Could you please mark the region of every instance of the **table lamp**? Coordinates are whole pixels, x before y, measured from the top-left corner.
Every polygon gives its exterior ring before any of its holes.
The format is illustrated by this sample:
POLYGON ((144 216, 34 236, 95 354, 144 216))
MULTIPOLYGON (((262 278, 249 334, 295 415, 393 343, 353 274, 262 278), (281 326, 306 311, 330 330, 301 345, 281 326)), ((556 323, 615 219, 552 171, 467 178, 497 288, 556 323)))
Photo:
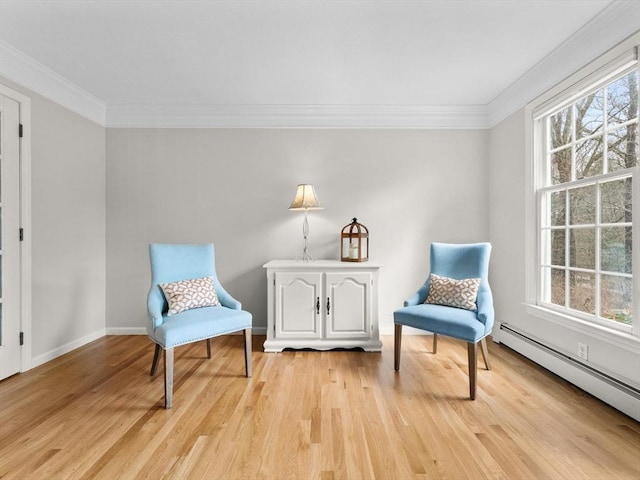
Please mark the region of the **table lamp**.
POLYGON ((319 210, 324 209, 320 205, 313 186, 309 184, 298 184, 295 197, 288 210, 304 210, 303 233, 303 253, 302 260, 306 262, 316 259, 312 256, 308 252, 309 234, 309 225, 307 215, 307 210, 319 210))

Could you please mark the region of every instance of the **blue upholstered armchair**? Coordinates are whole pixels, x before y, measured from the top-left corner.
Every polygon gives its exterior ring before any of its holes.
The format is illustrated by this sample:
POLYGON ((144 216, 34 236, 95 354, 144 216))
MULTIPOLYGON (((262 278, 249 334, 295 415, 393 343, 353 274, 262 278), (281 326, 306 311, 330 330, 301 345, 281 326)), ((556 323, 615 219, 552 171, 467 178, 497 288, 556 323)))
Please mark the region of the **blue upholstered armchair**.
POLYGON ((475 399, 477 378, 477 345, 480 343, 486 368, 490 370, 488 352, 485 339, 491 332, 494 321, 494 312, 492 294, 488 281, 488 270, 491 247, 490 243, 466 244, 454 244, 432 243, 430 253, 431 273, 446 279, 429 276, 426 281, 413 296, 404 302, 404 307, 394 312, 395 335, 394 350, 394 362, 395 372, 400 370, 400 355, 403 325, 433 332, 433 354, 437 352, 437 335, 444 335, 463 340, 468 344, 470 399, 475 399), (469 299, 468 282, 472 279, 479 279, 471 290, 477 289, 475 301, 469 299), (456 295, 460 295, 462 308, 457 308, 449 305, 457 304, 456 295), (448 289, 448 294, 434 298, 429 296, 431 289, 434 296, 448 289), (438 292, 431 288, 431 279, 438 282, 438 292), (428 297, 432 303, 425 303, 428 297))
POLYGON ((214 244, 191 245, 151 244, 149 248, 152 279, 147 301, 148 317, 147 334, 155 344, 155 351, 151 369, 151 377, 156 374, 161 348, 165 351, 165 408, 171 408, 173 387, 173 363, 175 347, 199 341, 205 340, 207 347, 207 357, 211 358, 210 338, 242 330, 244 334, 245 369, 247 378, 251 376, 251 340, 252 314, 241 309, 241 304, 230 295, 221 285, 216 274, 214 244))

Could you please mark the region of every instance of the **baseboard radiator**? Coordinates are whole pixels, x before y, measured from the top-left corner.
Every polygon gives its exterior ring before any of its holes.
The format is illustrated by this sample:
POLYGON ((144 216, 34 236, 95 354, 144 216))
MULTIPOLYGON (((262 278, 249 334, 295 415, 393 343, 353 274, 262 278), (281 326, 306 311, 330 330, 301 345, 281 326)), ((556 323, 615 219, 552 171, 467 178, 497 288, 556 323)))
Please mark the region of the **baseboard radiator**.
POLYGON ((501 324, 499 341, 538 364, 636 420, 640 422, 640 390, 617 379, 589 365, 583 363, 574 358, 548 346, 507 324, 501 324))

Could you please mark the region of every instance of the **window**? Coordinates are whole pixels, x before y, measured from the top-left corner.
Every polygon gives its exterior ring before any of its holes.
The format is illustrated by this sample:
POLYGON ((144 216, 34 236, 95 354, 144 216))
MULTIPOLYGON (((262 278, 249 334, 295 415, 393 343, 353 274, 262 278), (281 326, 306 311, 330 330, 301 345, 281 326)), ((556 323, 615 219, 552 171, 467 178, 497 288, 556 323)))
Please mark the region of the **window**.
POLYGON ((633 273, 634 243, 633 221, 634 189, 639 164, 638 93, 639 76, 637 62, 629 62, 605 74, 601 72, 590 77, 588 84, 582 83, 579 92, 561 94, 534 113, 534 147, 537 166, 536 198, 538 234, 538 275, 536 301, 538 305, 574 318, 630 333, 634 332, 634 292, 640 291, 633 273))

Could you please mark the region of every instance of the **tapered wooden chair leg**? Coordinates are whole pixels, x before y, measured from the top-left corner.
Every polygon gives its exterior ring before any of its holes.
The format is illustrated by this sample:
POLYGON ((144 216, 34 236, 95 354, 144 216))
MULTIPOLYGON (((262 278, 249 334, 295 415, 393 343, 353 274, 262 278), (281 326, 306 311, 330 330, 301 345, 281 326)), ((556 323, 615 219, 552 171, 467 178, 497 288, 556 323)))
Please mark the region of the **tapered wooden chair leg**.
POLYGON ((246 377, 252 377, 252 330, 253 329, 249 328, 244 330, 244 341, 245 363, 246 377))
POLYGON ((435 333, 433 333, 433 349, 432 347, 433 354, 436 354, 437 352, 437 343, 438 335, 435 333))
POLYGON ((164 381, 165 393, 165 409, 170 409, 172 405, 173 381, 173 374, 174 352, 174 348, 165 349, 165 377, 164 381))
POLYGON ((468 352, 469 374, 470 396, 471 400, 475 400, 476 395, 477 375, 477 343, 468 342, 468 352))
POLYGON ((481 346, 481 350, 485 365, 487 370, 491 370, 491 365, 490 363, 488 350, 486 342, 486 337, 480 341, 481 346))
POLYGON ((206 339, 207 354, 207 358, 210 359, 212 358, 211 347, 211 339, 206 339))
POLYGON ((150 376, 155 376, 157 369, 158 366, 161 349, 160 345, 159 344, 155 344, 155 348, 154 355, 150 372, 150 376))
POLYGON ((400 360, 402 337, 402 325, 398 324, 395 324, 394 345, 394 370, 399 372, 400 364, 400 360))

